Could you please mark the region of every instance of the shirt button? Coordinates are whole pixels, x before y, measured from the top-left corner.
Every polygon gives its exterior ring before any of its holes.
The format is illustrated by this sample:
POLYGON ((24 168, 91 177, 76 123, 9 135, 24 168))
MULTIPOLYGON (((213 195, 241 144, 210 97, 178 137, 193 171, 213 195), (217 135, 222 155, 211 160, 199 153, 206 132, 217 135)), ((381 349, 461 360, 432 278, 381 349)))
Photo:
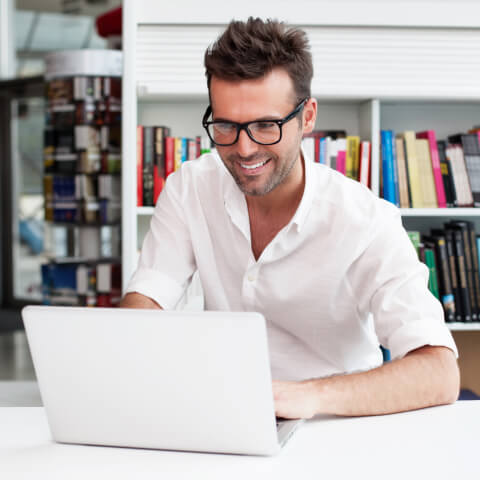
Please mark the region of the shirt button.
POLYGON ((253 282, 255 280, 255 276, 253 274, 249 274, 248 277, 247 277, 250 282, 253 282))

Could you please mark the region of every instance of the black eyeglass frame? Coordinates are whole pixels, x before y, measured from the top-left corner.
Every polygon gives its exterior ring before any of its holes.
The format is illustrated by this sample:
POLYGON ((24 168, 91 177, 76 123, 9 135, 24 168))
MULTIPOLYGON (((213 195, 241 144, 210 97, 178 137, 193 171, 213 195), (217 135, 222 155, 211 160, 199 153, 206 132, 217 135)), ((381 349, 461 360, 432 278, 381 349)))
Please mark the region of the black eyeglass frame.
POLYGON ((206 121, 212 112, 211 105, 208 105, 202 120, 202 124, 210 139, 215 145, 222 146, 231 146, 237 142, 241 131, 245 130, 250 139, 254 142, 261 145, 273 145, 278 143, 282 140, 283 131, 282 126, 289 121, 297 116, 302 110, 310 97, 307 97, 301 101, 288 115, 281 119, 271 119, 257 120, 241 123, 226 121, 206 121), (277 124, 279 126, 280 134, 279 139, 274 142, 266 143, 261 142, 255 139, 248 128, 250 124, 258 123, 261 122, 269 122, 277 124), (217 124, 230 124, 235 126, 237 131, 236 132, 235 140, 233 142, 225 143, 217 143, 212 137, 208 129, 209 125, 217 124))

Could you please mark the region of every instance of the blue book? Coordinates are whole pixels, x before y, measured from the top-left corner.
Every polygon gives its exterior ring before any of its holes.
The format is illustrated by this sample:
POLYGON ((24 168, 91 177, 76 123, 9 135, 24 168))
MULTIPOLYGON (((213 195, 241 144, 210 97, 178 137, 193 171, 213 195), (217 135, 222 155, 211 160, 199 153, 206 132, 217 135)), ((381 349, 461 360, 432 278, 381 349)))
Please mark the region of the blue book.
POLYGON ((395 140, 395 133, 390 129, 390 139, 392 152, 393 170, 394 179, 395 193, 395 205, 400 208, 400 202, 398 174, 398 169, 396 149, 395 140))
POLYGON ((325 157, 326 159, 326 139, 327 138, 324 137, 320 138, 319 151, 319 163, 324 164, 326 164, 325 157))
POLYGON ((394 174, 393 152, 392 147, 393 143, 392 136, 392 131, 386 130, 381 130, 381 142, 382 164, 383 192, 383 198, 391 203, 396 204, 396 200, 394 174))
POLYGON ((187 161, 188 159, 188 140, 186 137, 182 137, 181 140, 181 161, 182 163, 187 161))

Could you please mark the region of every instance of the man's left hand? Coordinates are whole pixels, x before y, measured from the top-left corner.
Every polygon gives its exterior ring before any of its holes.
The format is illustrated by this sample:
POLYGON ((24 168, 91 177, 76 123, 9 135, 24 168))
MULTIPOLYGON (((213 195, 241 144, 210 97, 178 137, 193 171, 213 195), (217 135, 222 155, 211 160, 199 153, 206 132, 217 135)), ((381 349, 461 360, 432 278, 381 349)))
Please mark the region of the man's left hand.
POLYGON ((311 418, 317 413, 316 400, 316 389, 313 381, 302 381, 298 382, 292 381, 273 381, 273 390, 276 416, 290 419, 311 418))

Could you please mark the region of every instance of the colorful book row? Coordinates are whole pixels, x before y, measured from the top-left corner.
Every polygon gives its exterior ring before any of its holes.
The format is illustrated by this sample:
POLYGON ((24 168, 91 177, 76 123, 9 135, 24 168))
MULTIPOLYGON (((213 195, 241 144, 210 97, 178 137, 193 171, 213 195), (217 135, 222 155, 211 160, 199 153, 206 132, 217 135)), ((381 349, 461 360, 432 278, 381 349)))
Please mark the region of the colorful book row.
POLYGON ((166 178, 173 172, 179 169, 183 162, 196 159, 202 154, 210 151, 210 142, 208 137, 197 136, 193 139, 184 137, 172 137, 170 127, 158 126, 137 126, 137 206, 154 206, 163 188, 166 178))
POLYGON ((371 184, 371 145, 370 141, 361 141, 359 136, 348 136, 344 130, 316 130, 304 136, 302 140, 302 147, 307 157, 314 161, 328 166, 342 173, 348 177, 358 181, 370 188, 371 184))
POLYGON ((467 134, 450 135, 446 141, 437 141, 435 130, 429 130, 420 132, 406 131, 397 135, 391 130, 381 130, 381 197, 402 208, 480 207, 480 132, 472 131, 467 134))

